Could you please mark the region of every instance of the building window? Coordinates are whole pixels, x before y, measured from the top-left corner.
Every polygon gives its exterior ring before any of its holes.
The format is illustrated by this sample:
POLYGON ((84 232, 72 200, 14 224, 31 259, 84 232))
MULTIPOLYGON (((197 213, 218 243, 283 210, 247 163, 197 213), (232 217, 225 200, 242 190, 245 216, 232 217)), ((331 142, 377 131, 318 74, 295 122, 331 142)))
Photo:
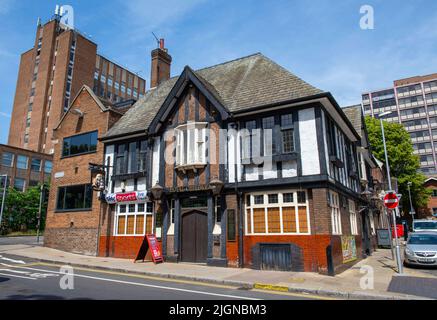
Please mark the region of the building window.
POLYGON ((293 129, 289 129, 285 130, 282 130, 282 143, 283 153, 290 153, 294 151, 294 134, 293 129))
POLYGON ((85 185, 80 185, 61 187, 58 188, 57 203, 57 211, 78 210, 86 210, 91 209, 92 205, 92 197, 93 193, 92 188, 90 183, 85 185))
POLYGON ((233 209, 228 209, 227 212, 227 241, 235 241, 236 239, 236 223, 235 210, 233 209))
POLYGON ((341 217, 339 201, 339 197, 337 193, 330 191, 329 194, 330 199, 331 215, 332 230, 332 234, 339 235, 342 233, 341 222, 341 217))
POLYGON ((17 160, 17 168, 27 170, 28 168, 28 156, 18 155, 17 160))
POLYGON ((28 112, 32 111, 33 107, 33 103, 29 103, 28 108, 28 112))
POLYGON ((119 90, 120 86, 119 82, 116 81, 114 84, 114 88, 117 90, 119 90))
POLYGON ((86 153, 95 152, 97 148, 97 140, 98 132, 96 131, 78 135, 70 137, 64 138, 63 145, 63 157, 76 155, 86 153))
POLYGON ((106 76, 102 74, 100 78, 100 80, 102 83, 106 83, 106 76))
POLYGON ((204 123, 188 123, 190 124, 183 125, 176 128, 176 163, 179 167, 181 165, 200 164, 205 164, 205 136, 206 132, 204 123))
POLYGON ((111 86, 112 88, 113 84, 113 80, 111 76, 109 76, 108 79, 108 86, 111 86))
POLYGON ((7 152, 3 152, 2 155, 2 166, 12 167, 13 165, 14 158, 14 154, 12 153, 7 152))
POLYGON ((129 88, 127 88, 127 95, 130 96, 131 96, 132 92, 133 91, 129 88))
POLYGON ((248 195, 245 208, 246 220, 246 234, 253 235, 286 234, 310 234, 309 217, 309 207, 305 191, 285 191, 276 193, 264 194, 257 193, 248 195))
POLYGON ((221 207, 221 199, 218 195, 218 197, 215 197, 215 211, 214 209, 215 218, 214 220, 216 224, 220 224, 222 216, 221 207))
POLYGON ((23 192, 25 188, 25 180, 20 178, 15 178, 14 181, 14 189, 16 189, 18 191, 23 192))
POLYGON ((52 170, 53 165, 52 161, 46 160, 45 159, 44 168, 44 173, 49 174, 53 171, 52 170))
POLYGON ((127 144, 122 144, 118 145, 117 149, 115 169, 116 175, 132 173, 145 172, 146 168, 146 163, 147 141, 142 139, 141 141, 137 141, 131 142, 127 144))
POLYGON ((25 134, 24 137, 24 143, 26 143, 26 145, 29 141, 29 134, 25 134))
POLYGON ((31 170, 36 172, 40 172, 41 170, 41 159, 32 159, 31 162, 31 170))
POLYGON ((437 189, 433 189, 432 192, 432 197, 437 197, 437 189))
POLYGON ((130 204, 123 204, 117 205, 115 229, 114 230, 114 235, 142 236, 146 234, 153 234, 153 203, 146 203, 130 204))
POLYGON ((262 122, 263 132, 264 155, 265 156, 270 156, 276 153, 276 146, 273 131, 275 123, 275 118, 272 116, 273 117, 263 118, 262 122))
POLYGON ((369 212, 369 217, 370 227, 371 235, 375 235, 376 234, 376 230, 375 225, 374 216, 372 211, 369 212))
POLYGON ((349 200, 349 210, 350 216, 351 230, 351 234, 354 235, 358 235, 358 230, 357 217, 356 206, 354 201, 353 200, 349 200))
POLYGON ((99 72, 97 69, 94 74, 94 79, 97 80, 98 80, 99 76, 99 72))

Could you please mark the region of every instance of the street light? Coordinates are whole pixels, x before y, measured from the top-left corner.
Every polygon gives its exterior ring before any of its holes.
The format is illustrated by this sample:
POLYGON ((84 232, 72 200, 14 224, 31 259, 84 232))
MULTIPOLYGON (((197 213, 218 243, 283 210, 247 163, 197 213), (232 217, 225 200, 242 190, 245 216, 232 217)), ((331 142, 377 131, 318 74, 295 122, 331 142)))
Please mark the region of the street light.
MULTIPOLYGON (((386 116, 392 113, 392 111, 388 111, 380 114, 379 115, 380 122, 382 134, 383 143, 385 156, 386 167, 388 183, 388 187, 391 192, 392 190, 391 179, 390 174, 390 170, 389 166, 387 150, 385 136, 384 127, 382 119, 382 117, 386 116)), ((395 210, 392 210, 393 228, 395 237, 396 253, 397 262, 398 268, 398 273, 401 274, 403 273, 403 267, 401 261, 400 254, 400 250, 397 231, 395 210)))
POLYGON ((0 212, 0 226, 1 228, 2 219, 4 208, 5 199, 6 193, 7 183, 8 175, 4 174, 5 175, 0 175, 0 177, 4 177, 3 192, 2 198, 2 202, 0 212))
POLYGON ((409 182, 407 183, 409 196, 410 206, 410 213, 412 217, 412 218, 414 222, 415 211, 412 204, 411 192, 410 187, 412 184, 412 182, 409 182))

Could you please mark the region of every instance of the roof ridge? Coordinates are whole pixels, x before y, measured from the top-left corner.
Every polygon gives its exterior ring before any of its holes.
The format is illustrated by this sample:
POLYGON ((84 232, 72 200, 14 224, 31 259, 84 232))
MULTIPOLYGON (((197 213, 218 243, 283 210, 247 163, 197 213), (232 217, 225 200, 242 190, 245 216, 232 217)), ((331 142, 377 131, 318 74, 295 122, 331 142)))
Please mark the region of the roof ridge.
POLYGON ((201 71, 219 66, 227 64, 241 60, 242 60, 255 56, 262 56, 264 55, 260 52, 257 52, 255 53, 241 57, 234 59, 230 60, 220 63, 210 66, 201 68, 199 69, 194 70, 196 71, 201 71))

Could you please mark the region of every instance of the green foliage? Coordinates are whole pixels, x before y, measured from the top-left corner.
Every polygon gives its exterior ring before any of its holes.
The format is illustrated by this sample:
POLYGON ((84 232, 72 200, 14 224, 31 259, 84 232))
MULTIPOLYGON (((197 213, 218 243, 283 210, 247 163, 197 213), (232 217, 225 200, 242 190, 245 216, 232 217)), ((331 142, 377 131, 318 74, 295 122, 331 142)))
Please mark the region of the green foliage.
MULTIPOLYGON (((426 179, 425 175, 418 171, 420 167, 419 157, 415 155, 410 136, 403 126, 397 123, 390 123, 383 121, 391 177, 398 179, 398 185, 399 193, 403 194, 401 200, 404 212, 408 212, 410 208, 408 193, 408 182, 412 182, 411 189, 411 193, 413 201, 413 205, 416 210, 421 207, 425 207, 432 192, 424 187, 424 183, 426 179)), ((365 121, 366 123, 371 150, 375 157, 379 160, 385 163, 385 158, 380 120, 370 117, 366 117, 365 121)))
MULTIPOLYGON (((40 186, 33 187, 29 187, 25 192, 18 191, 13 188, 8 188, 6 197, 2 223, 0 227, 0 233, 2 234, 19 231, 25 231, 29 229, 33 230, 37 229, 40 198, 40 186)), ((43 198, 40 230, 43 230, 45 221, 45 215, 47 204, 47 200, 43 198)), ((48 193, 49 187, 45 184, 45 193, 48 193)))

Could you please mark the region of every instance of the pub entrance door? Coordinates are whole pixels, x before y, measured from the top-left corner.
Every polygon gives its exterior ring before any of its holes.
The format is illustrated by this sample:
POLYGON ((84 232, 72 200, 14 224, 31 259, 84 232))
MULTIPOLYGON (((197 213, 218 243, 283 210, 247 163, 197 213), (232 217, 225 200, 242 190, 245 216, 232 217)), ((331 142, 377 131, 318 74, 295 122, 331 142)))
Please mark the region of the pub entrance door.
POLYGON ((182 214, 181 239, 181 261, 186 262, 206 263, 207 259, 207 246, 208 242, 207 231, 208 233, 207 213, 199 210, 193 210, 182 214))

